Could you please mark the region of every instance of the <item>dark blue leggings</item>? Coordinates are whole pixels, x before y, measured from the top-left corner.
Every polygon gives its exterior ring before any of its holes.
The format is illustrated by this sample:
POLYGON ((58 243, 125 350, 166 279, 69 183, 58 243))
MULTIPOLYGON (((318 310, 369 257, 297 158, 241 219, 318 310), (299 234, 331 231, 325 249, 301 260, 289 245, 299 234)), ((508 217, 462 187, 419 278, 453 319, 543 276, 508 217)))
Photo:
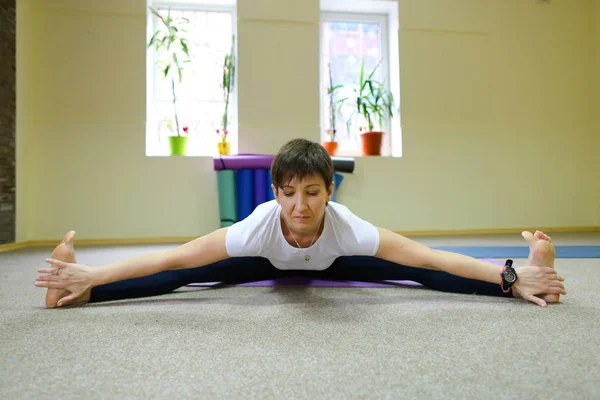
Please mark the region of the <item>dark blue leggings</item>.
POLYGON ((90 302, 97 302, 154 296, 166 294, 191 283, 218 282, 233 284, 291 277, 307 277, 326 280, 376 282, 387 280, 404 280, 417 282, 428 288, 446 292, 507 297, 512 297, 511 293, 506 294, 500 289, 500 285, 461 277, 440 271, 409 267, 373 257, 363 256, 349 256, 338 258, 328 269, 321 271, 290 270, 285 271, 275 268, 267 259, 259 257, 251 257, 231 258, 202 267, 186 269, 165 271, 145 277, 130 279, 92 288, 90 302))

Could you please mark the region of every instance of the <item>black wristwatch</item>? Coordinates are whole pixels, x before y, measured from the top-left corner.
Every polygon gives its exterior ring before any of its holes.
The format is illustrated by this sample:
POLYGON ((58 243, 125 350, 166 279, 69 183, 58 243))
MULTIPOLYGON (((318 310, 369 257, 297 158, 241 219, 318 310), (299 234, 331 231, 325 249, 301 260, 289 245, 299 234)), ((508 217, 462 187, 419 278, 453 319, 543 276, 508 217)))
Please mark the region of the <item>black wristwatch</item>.
POLYGON ((511 259, 508 259, 505 264, 504 268, 501 274, 502 280, 501 287, 503 292, 507 293, 514 284, 517 281, 518 277, 515 270, 512 266, 513 262, 511 259))

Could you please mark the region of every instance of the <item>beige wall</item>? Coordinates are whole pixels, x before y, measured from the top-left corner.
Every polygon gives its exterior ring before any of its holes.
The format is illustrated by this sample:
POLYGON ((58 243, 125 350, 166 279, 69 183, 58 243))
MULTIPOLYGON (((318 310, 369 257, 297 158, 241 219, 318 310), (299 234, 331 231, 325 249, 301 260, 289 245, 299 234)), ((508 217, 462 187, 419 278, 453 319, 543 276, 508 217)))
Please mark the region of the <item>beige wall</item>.
MULTIPOLYGON (((588 22, 592 3, 586 0, 554 0, 549 6, 521 0, 500 1, 456 0, 400 0, 401 107, 404 142, 402 159, 357 158, 355 174, 345 178, 338 199, 366 220, 394 230, 487 229, 534 226, 561 227, 600 225, 597 143, 594 150, 591 132, 590 96, 583 95, 589 86, 591 70, 589 52, 591 37, 588 22)), ((145 82, 145 1, 31 0, 31 11, 19 10, 19 19, 32 22, 19 28, 19 46, 18 87, 18 240, 56 239, 68 229, 76 229, 82 239, 195 236, 217 229, 219 223, 216 184, 211 158, 151 158, 144 156, 145 82)), ((240 0, 238 10, 240 152, 273 152, 290 138, 303 137, 315 140, 319 138, 318 1, 240 0)))
POLYGON ((592 136, 595 140, 594 152, 595 166, 594 174, 595 178, 597 192, 596 197, 596 225, 600 225, 600 0, 593 0, 593 6, 592 19, 591 23, 593 35, 592 53, 593 57, 592 64, 593 97, 592 108, 593 123, 592 128, 592 136))

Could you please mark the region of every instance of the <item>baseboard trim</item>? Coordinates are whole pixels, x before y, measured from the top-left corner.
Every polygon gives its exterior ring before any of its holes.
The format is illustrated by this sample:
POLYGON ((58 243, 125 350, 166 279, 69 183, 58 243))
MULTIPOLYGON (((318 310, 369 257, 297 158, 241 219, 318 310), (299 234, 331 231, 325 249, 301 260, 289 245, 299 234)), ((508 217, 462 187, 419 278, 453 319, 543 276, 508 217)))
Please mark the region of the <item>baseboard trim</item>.
POLYGON ((30 246, 30 242, 26 241, 28 242, 19 242, 4 244, 0 245, 0 253, 5 252, 11 251, 28 247, 30 246))
MULTIPOLYGON (((132 238, 110 239, 81 239, 75 238, 76 245, 93 246, 118 245, 135 245, 158 244, 175 244, 180 243, 182 244, 197 238, 197 236, 191 237, 169 237, 147 238, 132 238)), ((60 239, 56 240, 36 240, 28 242, 30 247, 36 246, 38 247, 45 246, 53 246, 60 243, 60 239)))
MULTIPOLYGON (((593 227, 565 227, 519 228, 484 229, 462 230, 435 230, 413 231, 401 231, 395 230, 394 232, 408 237, 429 236, 463 236, 484 235, 507 234, 519 234, 525 230, 533 231, 537 230, 541 230, 547 233, 571 233, 600 232, 600 226, 593 227)), ((76 239, 76 245, 83 246, 138 245, 163 244, 182 244, 198 238, 196 237, 158 237, 156 238, 132 238, 110 239, 76 239)), ((60 243, 60 238, 56 240, 36 240, 0 245, 0 253, 31 247, 43 247, 54 246, 60 243)))
POLYGON ((509 228, 487 229, 457 230, 438 230, 416 231, 402 231, 394 230, 394 232, 405 236, 460 236, 483 235, 512 234, 519 234, 524 231, 529 231, 534 232, 538 230, 548 233, 573 233, 596 232, 600 231, 600 226, 596 227, 536 227, 532 228, 528 227, 522 228, 509 228))

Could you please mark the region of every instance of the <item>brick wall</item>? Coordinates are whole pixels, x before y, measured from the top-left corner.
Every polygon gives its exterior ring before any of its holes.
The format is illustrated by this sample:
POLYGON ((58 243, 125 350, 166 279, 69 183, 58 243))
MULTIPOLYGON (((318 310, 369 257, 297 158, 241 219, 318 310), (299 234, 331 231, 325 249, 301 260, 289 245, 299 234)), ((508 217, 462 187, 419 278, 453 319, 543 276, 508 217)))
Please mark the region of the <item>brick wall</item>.
POLYGON ((16 180, 15 173, 16 154, 15 149, 16 90, 16 0, 0 0, 0 244, 15 242, 15 184, 16 180))

